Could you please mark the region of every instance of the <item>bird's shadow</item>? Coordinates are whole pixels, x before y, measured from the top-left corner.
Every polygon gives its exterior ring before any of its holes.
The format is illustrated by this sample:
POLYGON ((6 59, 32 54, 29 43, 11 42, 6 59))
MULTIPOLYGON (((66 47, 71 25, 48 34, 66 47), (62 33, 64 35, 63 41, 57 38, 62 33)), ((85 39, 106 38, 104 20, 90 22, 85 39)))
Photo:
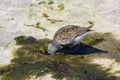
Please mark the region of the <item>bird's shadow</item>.
POLYGON ((74 46, 70 48, 66 47, 65 47, 60 50, 56 52, 58 52, 66 54, 75 55, 85 55, 97 53, 108 53, 108 51, 99 49, 91 46, 90 45, 82 44, 84 43, 81 43, 77 44, 74 46))

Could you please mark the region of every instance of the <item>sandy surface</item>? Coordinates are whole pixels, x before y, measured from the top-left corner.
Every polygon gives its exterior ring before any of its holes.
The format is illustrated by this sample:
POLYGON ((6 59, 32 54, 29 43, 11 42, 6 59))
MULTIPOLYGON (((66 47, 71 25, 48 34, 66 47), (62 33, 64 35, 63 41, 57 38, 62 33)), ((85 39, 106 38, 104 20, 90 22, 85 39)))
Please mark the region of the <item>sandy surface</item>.
POLYGON ((29 80, 55 80, 55 79, 50 77, 52 77, 52 74, 46 74, 45 76, 36 78, 35 76, 31 76, 31 79, 29 80))
MULTIPOLYGON (((14 37, 21 35, 28 35, 33 36, 37 38, 44 38, 46 37, 52 39, 52 38, 54 34, 59 28, 68 24, 73 24, 82 26, 86 27, 89 26, 89 23, 87 22, 91 21, 95 24, 94 25, 93 29, 97 32, 110 32, 114 35, 115 39, 120 40, 120 0, 85 0, 87 1, 79 0, 69 0, 71 1, 66 0, 62 0, 59 2, 56 1, 58 0, 55 0, 56 4, 55 3, 55 7, 57 3, 64 3, 65 5, 65 10, 60 12, 58 11, 51 11, 50 13, 50 10, 43 7, 43 11, 47 11, 45 12, 49 13, 50 17, 62 20, 64 20, 63 22, 52 24, 48 22, 43 18, 37 19, 31 19, 29 16, 29 14, 30 6, 33 2, 35 5, 36 1, 28 0, 0 0, 0 65, 5 65, 9 64, 12 56, 11 56, 13 48, 7 47, 5 46, 12 43, 10 42, 13 42, 14 37), (42 24, 48 31, 43 32, 41 29, 34 28, 32 27, 28 27, 25 25, 23 24, 32 24, 37 22, 40 20, 42 24), (48 36, 45 36, 45 34, 48 34, 48 36)), ((108 65, 111 65, 112 69, 111 69, 110 73, 113 73, 120 70, 120 63, 112 59, 101 59, 95 58, 92 63, 96 63, 100 65, 101 66, 108 68, 111 67, 108 65)), ((120 74, 115 74, 118 76, 120 76, 120 74)), ((48 1, 50 0, 46 0, 44 1, 48 1)), ((50 75, 47 76, 50 77, 50 75)))
POLYGON ((104 67, 104 69, 109 69, 110 68, 109 74, 110 73, 114 75, 119 76, 120 76, 120 74, 119 73, 115 73, 115 72, 120 71, 120 63, 118 62, 114 59, 100 58, 95 58, 94 60, 93 58, 92 64, 98 64, 102 67, 104 67))

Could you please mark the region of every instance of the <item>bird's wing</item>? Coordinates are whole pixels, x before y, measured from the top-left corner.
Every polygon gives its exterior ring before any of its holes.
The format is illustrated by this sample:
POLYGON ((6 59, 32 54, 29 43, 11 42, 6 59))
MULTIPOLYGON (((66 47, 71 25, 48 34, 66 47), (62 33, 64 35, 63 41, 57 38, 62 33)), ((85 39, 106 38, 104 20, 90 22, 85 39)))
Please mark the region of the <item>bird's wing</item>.
POLYGON ((85 33, 78 35, 74 38, 74 41, 79 41, 85 37, 85 36, 89 34, 89 32, 85 32, 85 33))
POLYGON ((91 26, 90 26, 86 28, 84 27, 80 28, 80 30, 76 33, 78 34, 74 37, 74 41, 79 41, 87 35, 88 35, 90 31, 93 31, 89 29, 93 27, 91 26))
POLYGON ((55 33, 54 40, 55 40, 59 43, 58 44, 64 45, 68 45, 73 43, 77 40, 81 39, 83 37, 87 34, 86 32, 89 32, 89 30, 91 27, 92 26, 88 27, 81 27, 73 25, 69 25, 60 29, 55 33), (84 34, 85 32, 86 34, 84 34), (80 36, 81 36, 81 37, 80 38, 80 36))
POLYGON ((55 40, 59 43, 57 44, 66 45, 71 44, 74 38, 74 36, 76 33, 75 29, 76 30, 78 30, 79 27, 77 26, 72 25, 68 25, 64 27, 63 27, 56 32, 54 36, 54 40, 55 40))

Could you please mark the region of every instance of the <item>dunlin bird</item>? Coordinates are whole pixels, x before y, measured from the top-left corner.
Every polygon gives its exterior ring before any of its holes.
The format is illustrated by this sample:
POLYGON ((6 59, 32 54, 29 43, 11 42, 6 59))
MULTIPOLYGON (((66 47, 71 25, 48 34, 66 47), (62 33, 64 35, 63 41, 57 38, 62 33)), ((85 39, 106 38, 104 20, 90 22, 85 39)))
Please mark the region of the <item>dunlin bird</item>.
POLYGON ((52 54, 61 49, 64 47, 71 47, 75 45, 77 43, 85 36, 91 31, 90 28, 92 28, 92 25, 88 27, 82 27, 75 25, 68 25, 66 26, 61 28, 56 32, 52 41, 48 46, 48 50, 47 50, 49 54, 52 54))

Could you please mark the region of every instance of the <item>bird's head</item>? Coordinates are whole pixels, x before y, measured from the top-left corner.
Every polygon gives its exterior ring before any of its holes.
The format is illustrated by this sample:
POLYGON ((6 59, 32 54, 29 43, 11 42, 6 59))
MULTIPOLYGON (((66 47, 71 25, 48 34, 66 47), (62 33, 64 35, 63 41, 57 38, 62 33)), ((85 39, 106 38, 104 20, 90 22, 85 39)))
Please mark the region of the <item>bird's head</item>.
POLYGON ((53 54, 58 50, 57 45, 56 45, 52 42, 50 43, 49 43, 47 51, 49 54, 53 54))

